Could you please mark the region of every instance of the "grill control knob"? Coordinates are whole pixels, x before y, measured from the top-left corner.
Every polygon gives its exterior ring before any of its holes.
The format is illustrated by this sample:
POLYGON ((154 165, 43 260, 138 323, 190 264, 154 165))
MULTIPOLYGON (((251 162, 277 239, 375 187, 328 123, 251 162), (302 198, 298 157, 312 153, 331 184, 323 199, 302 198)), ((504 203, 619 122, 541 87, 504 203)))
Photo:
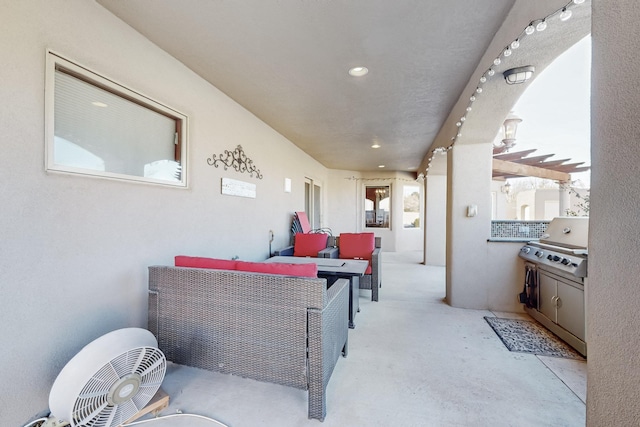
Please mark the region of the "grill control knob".
POLYGON ((531 248, 529 247, 523 247, 521 250, 522 253, 527 254, 530 252, 531 248))
POLYGON ((543 257, 544 253, 543 255, 543 251, 537 251, 536 250, 535 255, 539 258, 543 257))
POLYGON ((551 261, 553 260, 553 257, 550 253, 547 257, 547 259, 551 261))
POLYGON ((556 255, 554 256, 553 256, 552 260, 555 262, 560 262, 562 258, 556 255))
POLYGON ((571 260, 566 258, 563 258, 561 262, 564 265, 569 265, 571 262, 571 260))

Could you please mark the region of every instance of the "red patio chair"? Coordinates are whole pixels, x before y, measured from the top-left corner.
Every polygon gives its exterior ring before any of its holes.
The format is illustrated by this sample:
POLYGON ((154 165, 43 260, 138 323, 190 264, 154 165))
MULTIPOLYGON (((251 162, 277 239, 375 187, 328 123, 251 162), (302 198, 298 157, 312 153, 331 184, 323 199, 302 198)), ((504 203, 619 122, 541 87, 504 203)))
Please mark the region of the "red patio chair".
POLYGON ((369 261, 369 265, 364 275, 360 280, 360 289, 368 289, 372 291, 372 301, 378 301, 379 297, 379 289, 381 286, 381 238, 376 236, 371 232, 363 233, 341 233, 339 237, 330 237, 328 243, 328 248, 320 252, 320 256, 331 258, 352 259, 360 259, 369 261))
POLYGON ((293 241, 293 245, 274 251, 275 256, 319 257, 319 252, 327 248, 328 239, 331 234, 330 229, 322 229, 312 230, 308 218, 305 212, 295 212, 292 225, 293 241))

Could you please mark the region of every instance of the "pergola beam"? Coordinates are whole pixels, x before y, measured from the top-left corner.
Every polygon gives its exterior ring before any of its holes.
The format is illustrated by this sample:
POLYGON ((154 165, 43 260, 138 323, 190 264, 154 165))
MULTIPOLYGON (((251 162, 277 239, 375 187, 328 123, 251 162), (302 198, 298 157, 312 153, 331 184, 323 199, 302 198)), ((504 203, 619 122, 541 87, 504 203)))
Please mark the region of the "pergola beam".
POLYGON ((525 177, 534 177, 559 181, 570 181, 571 175, 567 173, 546 169, 540 167, 522 164, 501 160, 494 158, 492 168, 494 174, 505 175, 511 175, 525 177))
MULTIPOLYGON (((546 165, 546 163, 543 163, 545 160, 555 155, 556 154, 546 154, 548 155, 544 155, 532 157, 527 157, 519 159, 511 160, 512 162, 521 164, 530 165, 546 165)), ((505 159, 500 159, 503 160, 505 159)))
POLYGON ((566 159, 562 159, 547 161, 544 162, 544 166, 547 167, 555 167, 564 164, 572 159, 568 158, 566 159))
POLYGON ((518 152, 499 154, 494 155, 493 158, 507 161, 519 159, 523 158, 536 151, 538 151, 535 149, 528 149, 530 150, 526 150, 518 152))
POLYGON ((554 167, 554 169, 562 172, 566 172, 568 173, 573 171, 573 170, 578 168, 579 166, 584 164, 584 162, 581 162, 577 163, 565 164, 554 167))

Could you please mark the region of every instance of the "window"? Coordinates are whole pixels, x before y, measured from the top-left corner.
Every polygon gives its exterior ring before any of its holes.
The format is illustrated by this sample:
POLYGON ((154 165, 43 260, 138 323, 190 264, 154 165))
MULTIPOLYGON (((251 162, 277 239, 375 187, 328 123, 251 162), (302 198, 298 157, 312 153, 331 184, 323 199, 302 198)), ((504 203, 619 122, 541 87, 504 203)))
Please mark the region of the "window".
POLYGON ((186 117, 174 110, 96 74, 49 51, 47 58, 47 170, 186 187, 186 117))
POLYGON ((405 185, 403 189, 403 224, 404 228, 420 228, 420 187, 415 185, 405 185))
POLYGON ((390 228, 390 189, 392 188, 389 185, 385 186, 365 186, 365 200, 364 204, 365 208, 365 227, 390 228))
POLYGON ((312 229, 316 230, 321 228, 321 188, 319 184, 310 178, 305 178, 305 211, 312 229))

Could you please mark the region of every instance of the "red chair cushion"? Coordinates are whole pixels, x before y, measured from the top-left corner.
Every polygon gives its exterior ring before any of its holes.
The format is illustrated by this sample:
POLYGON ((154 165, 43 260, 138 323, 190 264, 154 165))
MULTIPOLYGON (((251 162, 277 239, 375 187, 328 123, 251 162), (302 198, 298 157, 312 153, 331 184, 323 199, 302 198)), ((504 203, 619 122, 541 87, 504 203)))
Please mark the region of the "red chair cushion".
POLYGON ((365 259, 371 261, 372 253, 375 248, 375 237, 374 233, 341 233, 339 241, 339 257, 343 259, 365 259))
POLYGON ((296 233, 294 240, 294 256, 299 257, 317 257, 318 252, 326 248, 327 246, 328 235, 323 233, 314 233, 308 234, 296 233))
POLYGON ((218 259, 202 257, 180 256, 175 256, 175 266, 178 267, 203 268, 226 270, 235 270, 237 261, 233 260, 218 259))
POLYGON ((237 261, 236 268, 239 271, 273 274, 303 277, 317 277, 318 270, 316 264, 312 263, 298 264, 276 263, 267 263, 253 262, 237 261))

